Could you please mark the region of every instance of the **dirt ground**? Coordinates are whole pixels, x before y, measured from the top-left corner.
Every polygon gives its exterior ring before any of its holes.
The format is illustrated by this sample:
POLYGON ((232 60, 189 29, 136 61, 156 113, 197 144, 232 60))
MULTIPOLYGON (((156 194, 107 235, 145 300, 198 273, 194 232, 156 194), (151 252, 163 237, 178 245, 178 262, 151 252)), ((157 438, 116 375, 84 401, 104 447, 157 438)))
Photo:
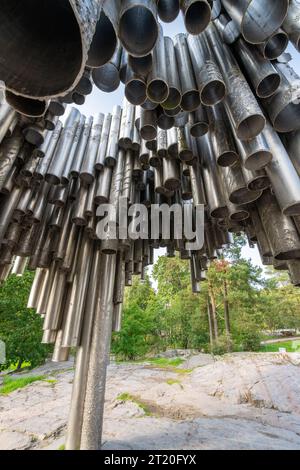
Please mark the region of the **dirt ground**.
MULTIPOLYGON (((215 358, 209 355, 201 354, 190 357, 179 367, 160 367, 149 364, 113 364, 109 366, 105 413, 103 448, 111 450, 120 449, 300 449, 300 354, 294 353, 287 354, 269 353, 260 354, 248 353, 238 353, 215 358)), ((69 403, 73 377, 73 363, 59 365, 48 364, 30 373, 34 375, 47 374, 47 381, 36 382, 7 396, 0 396, 0 449, 58 449, 64 444, 69 403)))

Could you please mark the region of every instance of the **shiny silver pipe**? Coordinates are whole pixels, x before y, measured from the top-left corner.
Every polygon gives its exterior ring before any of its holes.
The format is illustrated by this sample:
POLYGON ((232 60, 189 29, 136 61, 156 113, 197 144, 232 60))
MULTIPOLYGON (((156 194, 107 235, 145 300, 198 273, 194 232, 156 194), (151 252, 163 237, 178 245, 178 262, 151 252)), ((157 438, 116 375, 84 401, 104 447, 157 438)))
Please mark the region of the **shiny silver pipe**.
POLYGON ((195 138, 200 137, 204 135, 208 132, 209 128, 209 122, 206 108, 202 105, 200 105, 198 109, 192 113, 189 114, 189 127, 191 135, 195 138))
POLYGON ((299 20, 300 8, 300 4, 298 0, 291 0, 290 3, 287 15, 283 24, 283 29, 288 33, 290 41, 292 42, 296 49, 300 52, 300 27, 299 20))
POLYGON ((24 143, 24 139, 21 132, 19 128, 16 128, 11 136, 6 138, 0 145, 0 190, 3 186, 11 168, 16 161, 19 153, 24 143))
POLYGON ((107 63, 112 57, 117 46, 117 38, 120 4, 120 0, 115 0, 114 2, 107 0, 103 0, 102 2, 98 2, 97 9, 101 8, 97 12, 97 22, 93 37, 88 51, 87 66, 92 68, 99 67, 107 63))
POLYGON ((81 95, 86 96, 91 94, 93 89, 93 84, 91 76, 91 70, 87 67, 84 71, 82 76, 74 91, 75 92, 81 95))
POLYGON ((275 194, 280 207, 282 211, 285 215, 300 215, 300 179, 281 141, 276 132, 272 128, 268 123, 264 131, 264 136, 273 154, 273 160, 267 165, 266 170, 268 176, 271 182, 273 190, 275 194))
POLYGON ((76 358, 75 372, 72 391, 72 396, 67 429, 66 450, 76 450, 80 449, 82 426, 83 420, 84 402, 88 372, 89 356, 91 339, 93 328, 93 322, 99 299, 100 292, 101 264, 101 255, 100 250, 94 248, 94 255, 88 289, 81 340, 77 351, 76 358))
POLYGON ((64 115, 66 108, 67 104, 62 102, 61 98, 57 98, 50 101, 47 112, 50 112, 52 115, 57 116, 59 117, 64 115))
POLYGON ((0 143, 2 142, 5 136, 9 130, 11 125, 16 117, 16 113, 13 107, 12 107, 5 102, 0 103, 0 143))
POLYGON ((175 120, 174 118, 167 115, 165 113, 162 107, 159 107, 156 109, 157 113, 157 126, 161 129, 167 131, 167 130, 172 128, 175 124, 175 120))
POLYGON ((221 181, 220 170, 215 160, 210 133, 208 133, 197 140, 199 152, 203 159, 202 168, 202 172, 204 184, 209 210, 210 216, 214 218, 223 218, 227 216, 228 210, 225 201, 225 196, 221 181))
POLYGON ((62 130, 55 152, 48 169, 46 175, 46 181, 57 186, 60 182, 62 174, 64 169, 65 163, 71 149, 75 133, 80 120, 80 112, 73 107, 67 119, 64 127, 62 130))
POLYGON ((190 161, 193 159, 193 153, 191 149, 188 144, 187 135, 188 133, 185 132, 186 128, 181 127, 177 127, 176 129, 177 133, 178 151, 178 155, 180 160, 185 162, 190 161))
POLYGON ((169 191, 174 191, 178 190, 181 184, 180 178, 180 174, 178 162, 177 160, 168 158, 164 158, 163 161, 163 186, 169 191))
POLYGON ((120 82, 120 76, 119 72, 121 63, 122 49, 121 45, 118 45, 113 56, 110 61, 98 68, 94 68, 92 71, 93 80, 97 88, 104 92, 109 93, 113 92, 119 88, 120 82))
POLYGON ((72 177, 71 173, 71 169, 75 166, 77 165, 77 160, 78 156, 77 153, 80 139, 81 139, 82 134, 84 127, 85 121, 86 119, 84 115, 80 115, 80 119, 75 132, 72 144, 68 158, 66 161, 63 172, 61 178, 61 184, 66 185, 68 185, 71 177, 72 177))
POLYGON ((100 171, 102 170, 105 163, 106 154, 108 143, 109 138, 112 119, 112 115, 109 113, 105 115, 105 116, 103 124, 100 142, 99 150, 96 158, 95 167, 96 170, 100 171))
POLYGON ((31 144, 35 146, 39 146, 43 144, 47 130, 43 128, 38 124, 33 124, 35 125, 30 125, 23 128, 23 134, 26 141, 31 144))
POLYGON ((185 35, 181 33, 175 36, 175 49, 178 67, 178 71, 180 79, 182 96, 181 104, 182 110, 190 112, 196 110, 200 104, 200 98, 194 75, 185 35))
POLYGON ((291 260, 287 262, 287 266, 289 271, 289 274, 291 282, 294 286, 300 286, 300 261, 298 260, 291 260))
POLYGON ((87 184, 91 184, 94 180, 95 176, 95 166, 97 155, 99 148, 101 136, 104 120, 104 113, 99 113, 94 117, 93 123, 84 156, 82 162, 80 170, 80 177, 81 181, 87 184))
POLYGON ((267 257, 267 258, 272 256, 272 252, 269 241, 266 234, 264 229, 257 209, 255 206, 251 206, 249 210, 250 210, 250 216, 254 227, 257 240, 257 242, 260 254, 263 257, 267 257))
POLYGON ((109 357, 112 327, 113 311, 113 297, 116 268, 116 255, 104 255, 102 258, 102 267, 100 285, 100 298, 94 319, 94 325, 91 342, 88 373, 84 406, 83 421, 81 441, 81 450, 88 449, 100 450, 101 445, 105 388, 106 380, 106 374, 109 357))
POLYGON ((119 73, 120 79, 120 80, 124 85, 126 82, 126 78, 128 62, 128 56, 129 56, 126 50, 123 47, 122 52, 121 61, 119 73))
POLYGON ((149 141, 156 139, 157 135, 157 120, 156 115, 157 117, 155 110, 154 111, 150 111, 142 109, 141 111, 140 132, 142 139, 149 141))
POLYGON ((124 173, 122 191, 122 197, 130 201, 133 171, 134 161, 134 155, 132 151, 133 150, 128 149, 126 152, 125 156, 124 173))
POLYGON ((53 114, 48 111, 47 112, 43 120, 43 123, 46 130, 50 131, 54 131, 59 119, 58 116, 54 116, 53 114))
POLYGON ((5 198, 2 204, 0 216, 0 241, 2 242, 3 238, 10 223, 13 213, 19 202, 22 193, 22 189, 16 186, 15 186, 9 196, 5 196, 5 198))
POLYGON ((292 133, 287 134, 284 136, 282 138, 283 143, 295 168, 297 172, 299 177, 300 177, 300 130, 297 131, 292 133))
POLYGON ((145 77, 151 72, 153 65, 153 58, 152 53, 150 53, 145 56, 141 57, 134 57, 130 55, 128 57, 128 64, 134 73, 138 75, 139 76, 145 77))
POLYGON ((227 12, 237 25, 245 40, 250 43, 256 44, 264 42, 269 37, 281 26, 286 16, 288 8, 289 0, 275 0, 271 2, 268 0, 259 0, 259 2, 254 2, 251 0, 236 0, 234 3, 230 0, 222 0, 222 3, 227 12))
POLYGON ((211 19, 211 8, 212 2, 205 0, 182 0, 181 5, 181 9, 184 17, 184 21, 186 29, 190 34, 194 35, 198 35, 205 30, 209 23, 211 19))
POLYGON ((214 106, 223 100, 226 94, 226 87, 220 70, 210 50, 205 35, 197 36, 187 35, 187 41, 188 47, 198 88, 200 94, 201 104, 208 106, 214 106))
POLYGON ((180 105, 181 101, 181 88, 178 71, 177 62, 173 40, 169 37, 164 37, 165 55, 166 66, 167 74, 167 81, 169 89, 168 98, 162 103, 163 109, 175 109, 180 105))
POLYGON ((39 159, 41 154, 44 154, 43 158, 41 158, 33 174, 34 178, 39 180, 43 180, 47 172, 49 166, 53 157, 61 134, 62 128, 62 123, 59 121, 54 131, 50 133, 50 141, 48 145, 46 139, 44 143, 34 154, 39 159))
POLYGON ((65 314, 65 321, 63 331, 62 345, 65 347, 78 347, 80 343, 81 334, 87 296, 88 287, 90 279, 92 264, 93 241, 85 236, 83 238, 75 273, 71 289, 70 299, 70 303, 67 307, 65 314))
POLYGON ((219 17, 214 20, 214 24, 216 27, 222 39, 226 44, 230 45, 232 44, 239 38, 240 34, 237 26, 234 22, 226 13, 222 13, 219 17))
POLYGON ((105 165, 112 167, 116 165, 118 153, 119 134, 122 115, 122 108, 119 106, 115 106, 113 109, 112 118, 109 137, 107 147, 105 158, 105 165))
POLYGON ((74 88, 81 77, 94 34, 98 17, 98 9, 99 5, 96 0, 84 0, 84 3, 70 0, 62 4, 56 1, 48 5, 36 4, 22 5, 16 0, 4 1, 1 10, 0 20, 2 25, 0 40, 0 49, 5 52, 5 65, 0 66, 0 76, 5 82, 8 90, 14 91, 25 97, 33 97, 41 99, 66 93, 74 88), (35 27, 37 23, 42 25, 41 29, 35 27), (45 60, 45 50, 47 50, 47 60, 45 60), (53 26, 56 30, 53 37, 53 26))
POLYGON ((155 168, 154 169, 154 189, 156 193, 161 194, 165 194, 165 188, 163 182, 163 169, 161 165, 155 168))
POLYGON ((256 94, 259 98, 267 98, 275 94, 281 83, 281 76, 269 60, 263 58, 255 47, 247 44, 241 38, 236 44, 235 50, 239 59, 240 59, 250 82, 254 87, 256 94))
POLYGON ((161 129, 158 131, 157 142, 157 153, 160 158, 166 157, 167 155, 167 133, 165 130, 161 129))
POLYGON ((255 138, 251 140, 247 141, 242 141, 235 136, 235 141, 241 160, 242 164, 247 170, 252 171, 256 171, 260 170, 268 165, 272 161, 275 148, 271 149, 265 136, 264 131, 255 138))
POLYGON ((157 8, 155 0, 140 0, 137 2, 134 0, 123 0, 122 3, 120 12, 119 33, 119 37, 124 47, 130 55, 137 57, 142 57, 150 53, 153 49, 156 43, 158 35, 157 8))
POLYGON ((240 205, 247 204, 256 200, 260 197, 262 191, 250 191, 247 186, 246 182, 245 182, 242 170, 239 164, 229 167, 222 167, 222 173, 224 186, 226 189, 229 199, 233 204, 240 205))
POLYGON ((228 46, 222 43, 219 35, 215 27, 212 25, 207 28, 206 35, 210 46, 214 53, 221 70, 228 92, 225 101, 225 106, 229 117, 235 127, 237 136, 242 140, 249 140, 257 136, 263 129, 265 125, 265 118, 245 78, 240 70, 234 57, 228 46), (242 95, 244 100, 239 99, 242 95))
POLYGON ((274 60, 281 56, 287 48, 289 40, 287 33, 280 28, 279 30, 274 33, 264 42, 262 44, 258 44, 257 47, 260 52, 264 58, 270 60, 274 60))
POLYGON ((175 21, 179 14, 180 10, 180 0, 157 0, 157 9, 158 15, 162 22, 169 23, 175 21))
POLYGON ((74 210, 72 216, 72 223, 79 226, 84 226, 87 224, 87 220, 85 216, 85 210, 87 202, 89 189, 87 185, 83 184, 81 184, 79 192, 78 197, 74 205, 74 210))
POLYGON ((172 128, 168 130, 167 131, 167 146, 168 154, 173 158, 177 158, 178 156, 178 148, 177 133, 176 128, 172 128))
POLYGON ((162 27, 159 24, 159 31, 157 40, 155 46, 153 50, 153 62, 151 71, 148 75, 147 82, 147 96, 152 102, 157 103, 162 103, 168 98, 169 92, 167 66, 165 48, 165 44, 162 27))
POLYGON ((270 191, 265 191, 259 201, 257 205, 260 217, 266 234, 271 247, 274 259, 279 260, 288 260, 298 258, 300 257, 300 239, 292 219, 283 214, 282 213, 275 198, 270 191))
POLYGON ((135 106, 139 106, 146 102, 147 95, 147 89, 146 78, 139 74, 134 73, 131 67, 127 66, 127 69, 125 83, 125 95, 128 101, 135 106))
POLYGON ((98 178, 96 187, 94 200, 96 205, 101 205, 99 204, 107 203, 109 200, 110 191, 112 178, 112 168, 108 167, 104 167, 98 178))
POLYGON ((132 104, 128 102, 126 98, 123 101, 123 108, 121 124, 119 136, 119 146, 124 149, 132 148, 133 134, 134 129, 135 113, 135 108, 132 104))
POLYGON ((243 221, 248 219, 249 218, 249 214, 248 210, 244 207, 235 205, 228 200, 226 202, 228 209, 228 216, 230 221, 237 222, 243 221))
POLYGON ((244 179, 248 189, 251 191, 262 191, 270 187, 271 185, 270 180, 264 169, 258 170, 249 170, 247 169, 243 166, 241 166, 242 171, 244 179))
POLYGON ((231 129, 226 123, 227 118, 222 102, 220 104, 208 109, 208 114, 210 123, 211 135, 212 143, 216 158, 217 164, 220 166, 230 166, 236 163, 239 159, 231 129))
POLYGON ((300 128, 300 102, 299 98, 300 94, 300 78, 288 64, 276 63, 275 67, 281 75, 282 81, 282 86, 276 95, 265 101, 264 105, 268 113, 273 126, 277 132, 290 132, 300 128))
POLYGON ((47 109, 47 102, 43 100, 36 100, 17 95, 10 91, 6 91, 5 96, 7 103, 15 109, 19 113, 27 117, 35 118, 42 117, 45 113, 47 109))

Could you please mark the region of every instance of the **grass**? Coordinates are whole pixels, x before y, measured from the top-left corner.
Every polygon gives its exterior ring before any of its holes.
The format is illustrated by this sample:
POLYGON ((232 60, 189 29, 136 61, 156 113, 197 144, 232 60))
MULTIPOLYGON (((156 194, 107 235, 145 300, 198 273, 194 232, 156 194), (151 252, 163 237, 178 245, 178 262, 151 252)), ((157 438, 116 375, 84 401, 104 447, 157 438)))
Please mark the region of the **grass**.
POLYGON ((169 385, 174 385, 176 384, 181 385, 181 382, 179 380, 173 379, 169 379, 165 382, 169 385))
POLYGON ((146 362, 150 362, 150 363, 155 365, 164 367, 167 366, 173 366, 175 367, 181 365, 184 361, 183 359, 179 358, 170 359, 166 358, 149 358, 151 359, 146 359, 146 362))
POLYGON ((62 445, 57 449, 60 451, 64 451, 65 449, 65 445, 64 444, 62 445))
POLYGON ((151 416, 152 413, 150 411, 146 404, 141 401, 136 397, 126 392, 121 394, 116 398, 119 400, 125 402, 131 402, 135 404, 144 411, 145 415, 147 416, 151 416))
POLYGON ((4 377, 3 382, 3 384, 0 388, 0 395, 7 395, 16 390, 23 388, 32 383, 37 381, 41 381, 46 379, 46 376, 28 376, 30 377, 18 378, 4 377))
POLYGON ((276 343, 274 343, 262 345, 260 351, 263 352, 278 352, 280 347, 281 348, 285 348, 287 352, 293 352, 300 351, 300 341, 294 340, 295 341, 291 341, 276 343))

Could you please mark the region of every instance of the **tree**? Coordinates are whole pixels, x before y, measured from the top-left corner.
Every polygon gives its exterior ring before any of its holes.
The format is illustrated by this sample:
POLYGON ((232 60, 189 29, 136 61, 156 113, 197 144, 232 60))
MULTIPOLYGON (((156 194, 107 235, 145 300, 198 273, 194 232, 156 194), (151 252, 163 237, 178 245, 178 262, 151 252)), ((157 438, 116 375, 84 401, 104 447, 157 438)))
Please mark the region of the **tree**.
POLYGON ((0 366, 2 370, 11 366, 20 367, 23 362, 29 362, 32 368, 42 364, 48 356, 50 351, 50 347, 41 344, 42 336, 42 319, 35 311, 27 308, 27 303, 33 279, 33 273, 28 271, 21 277, 11 275, 8 279, 0 288, 0 339, 6 344, 6 363, 0 366))

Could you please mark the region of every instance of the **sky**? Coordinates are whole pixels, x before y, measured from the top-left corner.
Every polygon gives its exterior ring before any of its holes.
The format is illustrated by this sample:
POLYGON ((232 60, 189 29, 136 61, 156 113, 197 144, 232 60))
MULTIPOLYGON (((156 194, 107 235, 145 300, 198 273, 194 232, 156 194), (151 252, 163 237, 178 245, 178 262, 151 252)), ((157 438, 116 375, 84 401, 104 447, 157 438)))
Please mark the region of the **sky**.
MULTIPOLYGON (((107 113, 111 111, 114 105, 122 104, 124 93, 124 85, 121 83, 120 87, 114 93, 106 93, 102 92, 95 87, 94 88, 92 94, 88 96, 84 105, 77 108, 87 116, 96 114, 100 112, 107 113)), ((185 28, 182 15, 180 15, 177 20, 169 24, 164 23, 162 24, 165 36, 169 36, 173 38, 175 35, 181 32, 185 32, 185 28)), ((251 259, 255 265, 262 267, 260 257, 257 248, 252 249, 247 246, 243 250, 243 256, 248 259, 251 259)), ((293 60, 289 63, 300 76, 300 55, 291 43, 287 50, 292 56, 293 60)), ((155 255, 155 259, 164 252, 159 249, 155 255)))

